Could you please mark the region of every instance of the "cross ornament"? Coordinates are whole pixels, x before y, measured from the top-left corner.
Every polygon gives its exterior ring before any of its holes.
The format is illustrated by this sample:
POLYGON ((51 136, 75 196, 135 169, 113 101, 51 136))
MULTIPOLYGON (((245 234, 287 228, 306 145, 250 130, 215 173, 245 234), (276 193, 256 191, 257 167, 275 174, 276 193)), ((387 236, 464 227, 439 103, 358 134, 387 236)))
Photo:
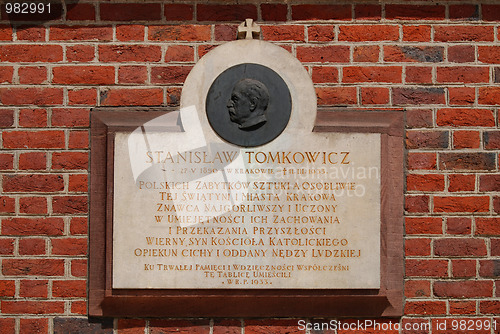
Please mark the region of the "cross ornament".
POLYGON ((260 26, 253 22, 253 19, 247 19, 239 25, 238 30, 237 39, 259 39, 260 35, 260 30, 261 32, 260 26))

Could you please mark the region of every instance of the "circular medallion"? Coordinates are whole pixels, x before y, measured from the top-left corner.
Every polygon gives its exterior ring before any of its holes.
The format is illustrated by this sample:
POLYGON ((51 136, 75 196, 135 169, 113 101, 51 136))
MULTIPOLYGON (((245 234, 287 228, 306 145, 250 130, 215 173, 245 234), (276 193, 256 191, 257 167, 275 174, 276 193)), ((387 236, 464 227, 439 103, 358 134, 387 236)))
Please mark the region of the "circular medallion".
POLYGON ((292 105, 290 92, 288 87, 284 81, 276 72, 265 66, 251 63, 244 63, 229 68, 220 74, 211 85, 206 98, 206 113, 210 125, 217 135, 229 143, 244 147, 252 147, 264 145, 278 137, 286 127, 290 118, 292 105))

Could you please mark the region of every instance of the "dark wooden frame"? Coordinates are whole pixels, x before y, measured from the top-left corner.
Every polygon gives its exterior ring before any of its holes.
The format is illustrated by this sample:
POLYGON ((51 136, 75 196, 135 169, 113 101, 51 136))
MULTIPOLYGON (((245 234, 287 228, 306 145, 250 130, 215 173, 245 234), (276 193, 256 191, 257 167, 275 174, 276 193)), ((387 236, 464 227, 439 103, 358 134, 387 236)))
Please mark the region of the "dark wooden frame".
MULTIPOLYGON (((118 107, 107 107, 91 110, 91 154, 89 248, 88 311, 89 316, 121 317, 313 317, 397 317, 403 315, 403 212, 404 148, 403 141, 404 113, 389 111, 366 111, 331 108, 318 109, 314 132, 326 132, 381 133, 381 289, 179 289, 111 289, 112 252, 113 141, 115 132, 133 130, 148 121, 173 109, 170 108, 118 107)), ((177 124, 172 124, 172 131, 182 131, 177 124)))

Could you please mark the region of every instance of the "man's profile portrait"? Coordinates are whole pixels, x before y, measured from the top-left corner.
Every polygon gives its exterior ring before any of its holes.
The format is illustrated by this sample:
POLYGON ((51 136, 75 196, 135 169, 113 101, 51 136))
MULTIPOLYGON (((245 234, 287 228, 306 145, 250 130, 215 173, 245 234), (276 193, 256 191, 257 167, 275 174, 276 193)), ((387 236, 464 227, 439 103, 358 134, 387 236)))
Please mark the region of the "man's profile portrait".
POLYGON ((227 103, 227 107, 231 121, 238 124, 238 127, 243 130, 248 129, 248 130, 257 128, 263 125, 267 120, 266 115, 266 111, 269 101, 269 92, 266 86, 258 80, 246 78, 237 82, 232 91, 231 96, 227 103))

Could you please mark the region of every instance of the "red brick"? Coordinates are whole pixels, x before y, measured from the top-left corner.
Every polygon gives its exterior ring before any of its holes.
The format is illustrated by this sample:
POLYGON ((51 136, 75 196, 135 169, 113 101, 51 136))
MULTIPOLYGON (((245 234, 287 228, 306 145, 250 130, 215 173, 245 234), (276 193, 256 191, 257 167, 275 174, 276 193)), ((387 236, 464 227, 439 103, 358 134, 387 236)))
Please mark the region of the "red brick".
POLYGON ((47 298, 48 292, 48 282, 50 281, 37 279, 35 280, 21 280, 19 288, 19 297, 36 298, 47 298))
POLYGON ((472 148, 479 148, 480 144, 480 133, 477 131, 454 131, 453 136, 453 146, 455 149, 472 148))
POLYGON ((79 259, 77 260, 72 260, 71 263, 71 275, 77 277, 85 277, 87 273, 87 260, 85 259, 79 259))
POLYGON ((71 105, 96 105, 97 103, 97 91, 94 87, 93 89, 68 89, 68 104, 71 105))
POLYGON ((134 62, 138 61, 143 62, 156 62, 160 61, 161 57, 161 47, 156 45, 100 45, 98 49, 99 51, 99 60, 102 62, 134 62))
POLYGON ((3 300, 2 303, 2 312, 6 314, 60 314, 64 313, 64 301, 57 302, 53 301, 11 301, 3 300))
POLYGON ((180 102, 181 89, 178 87, 170 87, 172 88, 167 88, 167 104, 170 106, 179 106, 180 102))
POLYGON ((356 88, 352 87, 320 87, 316 88, 316 92, 318 100, 318 105, 338 105, 357 104, 357 97, 356 88))
POLYGON ((495 170, 495 153, 439 153, 440 161, 439 165, 440 169, 445 170, 495 170))
POLYGON ((375 45, 368 45, 366 46, 358 46, 354 47, 353 56, 354 63, 355 62, 378 62, 379 60, 380 49, 379 46, 375 45))
POLYGON ((445 20, 445 7, 441 5, 405 5, 393 4, 395 5, 388 4, 386 7, 386 19, 409 20, 445 20))
POLYGON ((66 280, 64 281, 53 281, 52 296, 58 298, 64 298, 85 297, 86 295, 86 280, 66 280))
POLYGON ((146 325, 146 321, 145 320, 137 319, 118 319, 117 325, 118 333, 123 334, 141 334, 145 332, 146 325))
POLYGON ((427 131, 413 130, 408 130, 406 133, 406 147, 409 149, 418 149, 416 148, 425 149, 448 148, 449 144, 449 131, 439 131, 431 130, 427 131))
POLYGON ((149 40, 164 41, 209 41, 211 38, 211 27, 207 25, 177 25, 173 26, 149 26, 149 40))
POLYGON ((52 170, 79 170, 84 169, 85 171, 88 167, 88 152, 57 152, 52 154, 52 170))
POLYGON ((48 319, 44 318, 28 318, 26 319, 20 319, 20 332, 23 333, 48 333, 48 319))
POLYGON ((62 61, 63 57, 63 51, 61 46, 57 45, 36 45, 14 44, 7 45, 0 45, 0 61, 5 62, 55 62, 62 61))
POLYGON ((87 192, 88 190, 87 183, 87 175, 85 174, 79 175, 81 174, 76 174, 78 175, 70 175, 69 178, 69 182, 68 191, 73 192, 87 192))
POLYGON ((63 103, 63 92, 62 88, 0 88, 0 102, 5 105, 36 105, 40 106, 45 105, 59 105, 63 103))
MULTIPOLYGON (((269 41, 305 41, 304 26, 300 25, 281 25, 277 26, 262 26, 261 28, 263 39, 269 41)), ((333 34, 333 28, 332 31, 333 34)))
POLYGON ((465 298, 492 297, 493 292, 493 281, 436 281, 433 287, 435 296, 440 297, 465 298))
POLYGON ((89 136, 88 131, 71 131, 69 135, 69 141, 68 148, 71 149, 81 149, 88 148, 89 146, 89 136))
POLYGON ((140 3, 136 4, 132 3, 118 3, 114 4, 110 3, 100 3, 100 19, 104 21, 151 21, 160 20, 161 18, 162 8, 160 3, 140 3))
POLYGON ((469 105, 474 103, 475 101, 475 88, 471 87, 448 87, 449 97, 449 103, 453 105, 469 105))
POLYGON ((427 196, 406 196, 405 201, 405 210, 409 213, 425 213, 429 212, 429 197, 427 196))
POLYGON ((411 280, 405 282, 404 291, 405 298, 424 297, 429 297, 430 295, 430 281, 426 280, 411 280))
POLYGON ((500 87, 479 87, 478 103, 484 105, 500 105, 500 87))
POLYGON ((339 40, 342 41, 358 42, 365 41, 397 41, 399 38, 399 27, 394 25, 341 25, 339 32, 339 40))
POLYGON ((26 153, 21 153, 19 156, 19 169, 24 170, 45 170, 47 166, 47 162, 46 153, 42 152, 30 152, 26 153))
POLYGON ((478 60, 483 63, 499 64, 500 63, 500 59, 497 58, 500 57, 500 47, 498 46, 478 46, 478 60))
POLYGON ((494 41, 494 30, 492 26, 482 26, 478 25, 474 26, 469 25, 457 26, 450 26, 435 26, 434 40, 443 42, 458 41, 494 41))
POLYGON ((297 47, 297 57, 300 61, 305 62, 322 62, 320 63, 329 62, 349 62, 349 46, 339 46, 337 45, 333 46, 327 45, 329 46, 309 47, 297 47))
POLYGON ((500 197, 496 196, 494 197, 493 198, 493 211, 496 213, 500 213, 500 197))
POLYGON ((4 196, 0 196, 0 213, 15 213, 15 199, 10 197, 4 196))
POLYGON ((475 49, 473 45, 456 45, 454 46, 449 46, 448 49, 448 60, 451 62, 463 63, 466 62, 474 62, 475 60, 475 49))
POLYGON ((46 32, 46 28, 45 27, 31 26, 21 26, 16 29, 17 40, 34 41, 45 41, 46 32))
POLYGON ((442 225, 442 218, 436 217, 406 217, 405 220, 406 233, 410 235, 421 234, 442 234, 443 230, 442 225))
POLYGON ((182 45, 170 45, 172 46, 168 46, 165 55, 165 62, 190 62, 194 61, 194 49, 192 46, 182 45))
POLYGON ((338 69, 337 67, 329 66, 314 66, 312 69, 312 79, 314 83, 334 83, 338 82, 338 69))
POLYGON ((64 181, 62 175, 50 174, 20 174, 16 175, 3 175, 3 190, 5 193, 12 192, 55 192, 64 190, 64 181))
POLYGON ((14 157, 13 159, 13 154, 0 154, 0 170, 8 170, 13 169, 13 163, 14 157))
POLYGON ((87 222, 87 218, 83 217, 72 217, 70 223, 70 232, 72 235, 83 234, 87 234, 87 226, 88 226, 87 222))
POLYGON ((86 45, 72 45, 70 46, 66 46, 66 59, 70 62, 89 62, 95 59, 95 48, 94 46, 86 45))
POLYGON ((85 255, 87 254, 87 238, 67 238, 63 239, 51 239, 52 245, 52 255, 70 255, 74 256, 85 255))
POLYGON ((384 54, 384 61, 389 62, 427 62, 436 63, 444 61, 444 48, 437 46, 412 46, 406 45, 402 46, 392 45, 384 46, 383 50, 384 54))
POLYGON ((217 320, 214 320, 213 330, 213 334, 240 334, 242 330, 241 327, 242 325, 240 320, 238 319, 221 319, 217 320))
POLYGON ((485 241, 482 239, 473 239, 451 238, 441 239, 434 240, 434 255, 439 256, 451 257, 453 256, 457 257, 486 256, 487 252, 485 241))
POLYGON ((489 197, 485 196, 465 196, 461 197, 443 196, 435 196, 434 199, 434 212, 489 212, 489 197))
POLYGON ((87 303, 84 301, 72 301, 71 304, 71 312, 72 314, 87 315, 87 303))
POLYGON ((114 67, 110 66, 62 66, 62 67, 53 67, 53 75, 52 82, 59 84, 67 84, 76 85, 80 84, 87 85, 101 85, 114 84, 115 80, 115 73, 114 67))
POLYGON ((255 20, 257 19, 257 7, 252 4, 241 4, 225 5, 203 4, 197 4, 197 21, 243 21, 248 18, 255 20))
POLYGON ((16 329, 15 330, 16 325, 15 322, 16 322, 14 318, 1 318, 0 321, 0 328, 2 328, 5 332, 6 334, 9 333, 15 333, 16 329))
POLYGON ((434 174, 409 174, 406 179, 407 181, 407 191, 423 191, 427 192, 444 191, 444 186, 445 182, 444 175, 434 174))
POLYGON ((373 66, 365 67, 353 66, 348 67, 344 67, 342 81, 346 83, 372 82, 389 83, 398 83, 402 82, 402 67, 398 66, 373 66))
POLYGON ((286 4, 261 4, 260 6, 261 10, 261 14, 262 20, 267 21, 286 21, 287 19, 287 13, 288 9, 286 4))
POLYGON ((64 260, 56 259, 3 259, 2 264, 2 274, 9 276, 64 276, 64 260))
POLYGON ((405 81, 408 83, 432 83, 432 68, 430 67, 426 67, 418 66, 420 67, 412 66, 410 67, 406 67, 405 76, 405 81))
POLYGON ((384 105, 389 103, 389 89, 380 87, 363 87, 361 90, 361 99, 362 99, 361 103, 365 105, 377 105, 375 104, 384 105))
POLYGON ((398 105, 418 105, 420 106, 424 104, 445 104, 445 92, 443 88, 422 88, 393 88, 392 92, 392 96, 393 104, 398 105))
POLYGON ((449 18, 453 20, 478 20, 479 18, 479 6, 477 5, 450 5, 449 8, 449 18))
POLYGON ((301 334, 305 331, 300 330, 297 325, 297 321, 294 319, 268 319, 266 320, 245 320, 245 324, 244 331, 247 334, 264 334, 268 333, 271 328, 273 333, 280 334, 301 334))
POLYGON ((489 82, 489 68, 485 67, 437 67, 437 81, 445 83, 485 83, 489 82))
MULTIPOLYGON (((490 239, 491 247, 491 256, 499 256, 500 254, 500 239, 496 238, 492 238, 490 239)), ((496 291, 498 292, 498 290, 496 291)), ((498 295, 498 293, 496 294, 498 295)))
POLYGON ((122 41, 144 41, 145 37, 145 29, 144 25, 117 25, 116 28, 116 34, 117 40, 122 41))
POLYGON ((115 106, 126 105, 161 105, 163 102, 163 90, 159 88, 153 88, 149 89, 112 89, 101 92, 101 105, 115 106))
POLYGON ((150 334, 178 333, 179 334, 208 334, 210 331, 210 327, 208 319, 206 320, 184 320, 156 319, 152 319, 149 326, 150 334))
POLYGON ((88 25, 84 26, 70 26, 50 26, 50 40, 62 40, 93 41, 111 41, 113 38, 113 32, 111 26, 92 26, 88 25))
POLYGON ((5 41, 12 41, 13 38, 12 37, 13 31, 11 26, 9 25, 0 25, 0 40, 5 41))
POLYGON ((494 5, 482 4, 482 12, 483 20, 488 21, 500 21, 500 5, 494 5))
POLYGON ((185 4, 164 4, 164 12, 165 18, 169 21, 189 21, 193 19, 194 8, 193 5, 185 4))
POLYGON ((458 259, 456 260, 452 260, 452 275, 454 278, 458 278, 475 277, 476 275, 476 260, 464 260, 458 259))
POLYGON ((460 217, 449 217, 446 224, 447 228, 446 232, 449 234, 470 234, 471 232, 471 220, 470 218, 460 217))
POLYGON ((407 301, 405 305, 404 312, 407 315, 446 315, 446 301, 407 301))
POLYGON ((448 175, 449 180, 449 184, 448 191, 451 192, 474 191, 475 189, 475 175, 452 174, 448 175))
POLYGON ((370 4, 355 4, 355 19, 360 20, 379 20, 381 19, 382 9, 380 5, 370 4))
POLYGON ((47 127, 47 111, 44 109, 21 109, 19 115, 19 126, 24 127, 47 127))
POLYGON ((430 41, 431 35, 431 27, 427 25, 414 25, 416 26, 408 25, 404 25, 403 28, 403 41, 411 41, 426 42, 430 41))
POLYGON ((431 253, 431 239, 425 238, 420 238, 416 239, 406 239, 405 242, 405 256, 429 256, 431 253))
POLYGON ((480 175, 479 180, 479 188, 480 192, 499 192, 500 190, 500 174, 490 174, 486 175, 480 175))
POLYGON ((480 263, 479 275, 482 277, 491 278, 495 278, 499 276, 500 274, 500 260, 492 259, 488 260, 481 260, 480 263))
POLYGON ((292 20, 349 20, 352 18, 351 9, 351 5, 328 5, 306 4, 301 4, 299 5, 292 5, 292 20))
POLYGON ((88 109, 74 108, 54 108, 52 111, 52 121, 50 125, 60 127, 89 127, 89 115, 90 113, 88 109))
POLYGON ((33 236, 34 235, 63 235, 64 231, 64 222, 61 218, 49 217, 47 218, 14 218, 2 219, 2 234, 5 235, 33 236))
POLYGON ((500 131, 486 131, 483 133, 483 137, 484 145, 485 149, 500 149, 500 131))
POLYGON ((475 314, 476 310, 476 302, 474 301, 449 301, 449 309, 450 309, 449 313, 452 314, 475 314))
POLYGON ((19 200, 19 213, 34 214, 46 214, 47 212, 47 199, 44 197, 21 197, 19 200))
POLYGON ((496 217, 492 218, 476 218, 476 232, 475 230, 476 235, 500 235, 500 218, 496 217))
POLYGON ((54 213, 58 214, 83 214, 87 213, 87 196, 53 196, 52 208, 54 213))
MULTIPOLYGON (((214 30, 215 41, 232 41, 236 39, 238 26, 236 25, 231 25, 223 24, 225 25, 216 24, 214 30)), ((210 47, 214 47, 213 45, 210 47)))
POLYGON ((15 281, 11 280, 6 280, 2 279, 1 281, 0 279, 0 297, 14 297, 15 293, 15 281))
MULTIPOLYGON (((500 303, 496 300, 483 300, 485 301, 480 301, 479 310, 480 314, 500 314, 500 303)), ((495 323, 498 324, 498 322, 495 323)))
POLYGON ((11 127, 14 123, 14 110, 6 109, 0 109, 0 127, 4 128, 11 127))
POLYGON ((151 82, 154 83, 168 84, 183 83, 190 72, 193 66, 163 66, 161 67, 153 67, 151 70, 151 82))
POLYGON ((19 254, 22 255, 45 255, 46 253, 45 241, 44 239, 36 238, 30 238, 26 239, 20 239, 19 242, 19 254))
POLYGON ((0 241, 0 255, 13 255, 14 249, 14 239, 10 238, 1 238, 0 241))
POLYGON ((18 69, 19 83, 22 84, 41 84, 47 82, 47 69, 41 66, 35 67, 34 65, 29 67, 22 67, 18 69))
POLYGON ((94 4, 90 3, 84 3, 80 4, 67 4, 66 7, 67 8, 66 19, 72 21, 88 20, 91 21, 95 20, 95 8, 94 4))

